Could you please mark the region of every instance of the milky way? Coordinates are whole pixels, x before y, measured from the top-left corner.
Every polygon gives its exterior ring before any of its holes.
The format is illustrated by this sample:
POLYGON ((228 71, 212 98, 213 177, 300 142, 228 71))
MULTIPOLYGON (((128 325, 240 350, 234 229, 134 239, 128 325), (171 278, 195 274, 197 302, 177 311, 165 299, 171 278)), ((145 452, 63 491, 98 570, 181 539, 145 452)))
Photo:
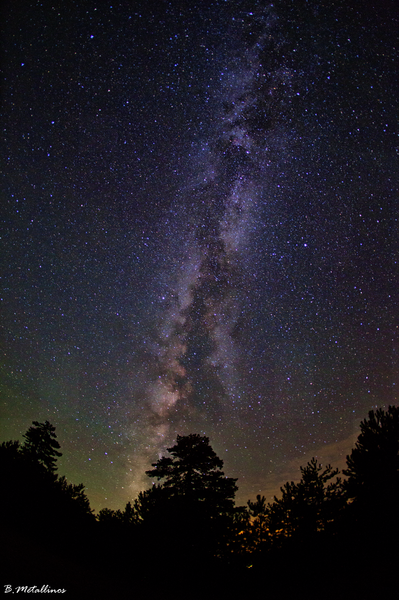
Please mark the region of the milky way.
MULTIPOLYGON (((234 333, 251 287, 251 277, 256 277, 255 273, 246 273, 246 255, 256 226, 257 206, 262 200, 262 188, 267 186, 270 147, 279 124, 280 95, 289 96, 291 92, 290 80, 293 76, 281 61, 271 72, 266 71, 261 57, 273 52, 278 32, 270 9, 257 10, 256 21, 262 21, 262 33, 248 49, 238 37, 244 19, 240 19, 234 38, 234 55, 220 74, 221 88, 218 96, 219 112, 215 125, 192 158, 197 181, 192 187, 187 186, 179 201, 185 204, 184 210, 188 221, 188 236, 181 230, 178 238, 184 243, 185 252, 169 286, 170 308, 160 310, 158 336, 152 351, 155 374, 145 393, 145 425, 140 418, 135 427, 147 441, 146 457, 158 450, 159 457, 172 442, 181 427, 198 422, 202 429, 224 427, 227 420, 242 429, 240 409, 245 397, 244 384, 240 366, 245 348, 239 344, 234 333), (254 135, 250 125, 261 110, 266 135, 254 135), (268 101, 267 109, 258 105, 268 101)), ((177 207, 175 214, 181 227, 182 216, 177 207)), ((254 13, 243 13, 247 17, 254 13)))
POLYGON ((240 503, 262 492, 269 498, 313 456, 341 467, 357 433, 359 423, 371 408, 395 403, 395 293, 397 160, 396 9, 389 1, 377 10, 370 2, 283 2, 270 5, 262 2, 158 3, 76 4, 33 3, 22 13, 16 4, 5 11, 5 173, 2 208, 5 249, 2 253, 2 438, 20 438, 32 421, 49 419, 56 427, 64 453, 59 470, 74 482, 84 481, 95 508, 120 507, 151 482, 143 473, 180 434, 205 433, 224 462, 227 475, 238 477, 240 503))

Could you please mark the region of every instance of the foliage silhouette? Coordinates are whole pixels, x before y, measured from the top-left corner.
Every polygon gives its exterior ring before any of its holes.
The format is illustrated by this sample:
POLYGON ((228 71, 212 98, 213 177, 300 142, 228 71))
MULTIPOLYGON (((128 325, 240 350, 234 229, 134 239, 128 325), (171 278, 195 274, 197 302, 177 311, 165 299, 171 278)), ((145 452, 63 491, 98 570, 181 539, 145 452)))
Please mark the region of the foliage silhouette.
POLYGON ((98 520, 100 523, 114 527, 130 526, 138 524, 138 520, 135 509, 129 501, 125 507, 124 511, 118 510, 113 510, 106 508, 101 509, 98 515, 98 520))
MULTIPOLYGON (((153 576, 155 563, 160 586, 175 591, 179 585, 182 593, 204 572, 220 582, 217 595, 232 597, 236 587, 242 597, 243 591, 262 585, 267 573, 269 589, 278 592, 289 564, 292 582, 303 580, 308 564, 312 563, 312 580, 306 583, 307 596, 317 598, 325 581, 324 566, 342 570, 343 578, 352 580, 350 597, 366 597, 369 590, 376 591, 363 576, 365 569, 377 568, 381 581, 390 583, 398 561, 399 441, 399 409, 390 406, 387 412, 379 409, 362 422, 356 446, 347 458, 346 480, 342 482, 337 470, 328 465, 324 467, 314 458, 301 470, 300 482, 288 482, 281 488, 282 496, 267 505, 265 496, 259 495, 245 507, 235 506, 236 479, 224 477, 222 461, 210 446, 209 439, 196 434, 178 437, 175 445, 168 449, 170 456, 159 459, 146 474, 161 482, 142 492, 122 510, 101 509, 96 520, 82 484, 74 485, 56 474, 56 460, 61 455, 53 425, 35 421, 24 436, 25 444, 9 440, 0 445, 0 465, 4 492, 0 497, 0 521, 10 540, 15 533, 28 539, 27 547, 37 547, 47 558, 55 552, 64 560, 71 555, 76 562, 83 559, 95 573, 118 582, 121 598, 130 590, 131 565, 135 566, 135 577, 144 580, 153 576), (85 538, 85 545, 76 542, 85 538)), ((32 559, 31 553, 23 550, 25 565, 32 559)), ((295 590, 294 583, 284 590, 289 597, 295 590)), ((198 587, 198 592, 201 597, 205 589, 198 587)))
POLYGON ((56 439, 55 428, 47 419, 44 424, 37 421, 33 421, 33 427, 31 426, 24 435, 25 442, 22 448, 23 452, 28 456, 32 456, 36 461, 44 466, 48 471, 53 472, 57 471, 56 462, 57 458, 63 456, 58 450, 60 449, 60 445, 56 439))
POLYGON ((209 438, 195 434, 185 436, 177 436, 177 444, 167 450, 172 457, 163 457, 153 464, 154 469, 146 471, 147 475, 164 481, 161 487, 170 490, 172 496, 183 496, 188 500, 204 502, 209 509, 218 514, 227 512, 233 509, 235 494, 237 490, 236 479, 225 477, 222 470, 223 462, 216 454, 209 443, 209 438))
POLYGON ((267 508, 265 496, 258 494, 255 501, 248 500, 247 505, 247 509, 248 519, 242 535, 242 545, 247 553, 251 553, 256 552, 268 546, 270 541, 270 537, 266 521, 266 512, 267 508))
POLYGON ((256 501, 254 502, 250 501, 249 499, 247 503, 248 505, 248 510, 251 517, 255 518, 261 515, 264 515, 266 511, 266 500, 265 496, 260 496, 259 493, 256 497, 256 501))
POLYGON ((82 484, 76 485, 67 482, 66 477, 59 477, 56 473, 56 460, 61 454, 58 450, 60 446, 56 439, 55 427, 48 422, 42 423, 35 421, 24 435, 25 442, 22 446, 18 441, 3 442, 0 447, 0 468, 7 493, 1 496, 0 504, 1 508, 0 513, 3 522, 40 538, 46 538, 46 529, 56 527, 58 531, 66 531, 70 528, 80 526, 84 523, 93 523, 94 515, 82 484))
POLYGON ((380 548, 379 559, 386 565, 393 561, 399 561, 399 516, 398 512, 399 500, 399 407, 390 406, 386 412, 382 409, 369 412, 368 419, 363 420, 360 425, 360 432, 355 447, 347 458, 347 468, 343 471, 347 478, 343 485, 348 504, 342 526, 350 538, 357 540, 359 555, 370 555, 376 547, 380 548))
POLYGON ((234 527, 236 480, 225 476, 222 468, 224 463, 216 454, 209 443, 209 438, 195 434, 185 436, 177 436, 177 443, 168 449, 170 456, 161 458, 152 465, 153 469, 146 471, 147 475, 162 481, 160 485, 154 485, 151 489, 141 493, 134 504, 136 519, 153 533, 157 532, 159 548, 173 547, 173 555, 180 555, 180 560, 184 560, 187 568, 193 569, 187 565, 212 560, 224 553, 234 527))
POLYGON ((357 502, 378 503, 376 504, 387 503, 398 506, 399 496, 399 407, 389 406, 387 413, 382 409, 369 412, 369 418, 361 422, 360 426, 361 432, 358 437, 355 447, 347 458, 347 468, 343 472, 348 478, 344 485, 347 496, 350 500, 357 502))
POLYGON ((154 485, 153 487, 147 490, 140 492, 134 501, 133 506, 134 521, 138 524, 142 523, 149 519, 157 518, 157 514, 162 513, 162 508, 171 498, 171 494, 169 490, 159 485, 154 485))
POLYGON ((305 467, 300 468, 302 476, 300 483, 288 482, 281 488, 282 498, 274 497, 274 502, 268 505, 265 511, 267 527, 274 543, 280 544, 282 539, 293 538, 306 539, 313 538, 317 532, 325 531, 328 525, 343 507, 344 503, 342 492, 342 483, 340 478, 330 481, 338 475, 338 469, 332 469, 331 465, 327 465, 324 469, 313 457, 305 467))

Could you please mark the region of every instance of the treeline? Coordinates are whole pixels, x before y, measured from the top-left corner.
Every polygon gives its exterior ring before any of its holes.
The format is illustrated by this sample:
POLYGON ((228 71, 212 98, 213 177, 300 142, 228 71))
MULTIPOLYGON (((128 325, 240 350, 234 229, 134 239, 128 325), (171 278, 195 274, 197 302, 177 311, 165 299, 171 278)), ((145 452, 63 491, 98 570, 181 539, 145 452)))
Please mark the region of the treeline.
POLYGON ((314 458, 302 469, 300 482, 287 482, 281 489, 281 497, 268 504, 263 496, 248 501, 247 506, 236 506, 234 501, 238 480, 224 476, 222 461, 213 450, 207 437, 195 434, 177 437, 176 445, 168 449, 169 455, 158 460, 146 474, 159 481, 120 510, 103 509, 95 516, 82 485, 70 484, 56 473, 60 447, 52 424, 34 422, 24 436, 24 443, 9 441, 0 445, 0 464, 3 489, 0 499, 6 584, 21 585, 21 575, 27 584, 63 586, 72 597, 116 597, 127 594, 134 580, 138 599, 146 588, 167 597, 245 597, 261 588, 288 598, 295 593, 306 593, 308 597, 371 597, 388 591, 395 582, 399 553, 399 407, 390 406, 387 411, 379 409, 362 422, 356 446, 347 458, 347 466, 341 474, 329 465, 323 466, 314 458), (342 583, 338 593, 331 576, 334 571, 342 583))

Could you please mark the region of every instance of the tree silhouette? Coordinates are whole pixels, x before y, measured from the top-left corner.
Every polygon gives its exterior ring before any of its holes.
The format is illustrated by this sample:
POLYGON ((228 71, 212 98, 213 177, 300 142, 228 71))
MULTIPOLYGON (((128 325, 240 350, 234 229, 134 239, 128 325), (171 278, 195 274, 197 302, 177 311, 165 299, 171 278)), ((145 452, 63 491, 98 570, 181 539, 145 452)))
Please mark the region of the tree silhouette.
POLYGON ((58 494, 60 498, 63 498, 65 507, 64 510, 68 509, 74 514, 76 518, 79 516, 83 517, 87 515, 91 515, 93 512, 90 506, 90 502, 85 492, 85 487, 83 483, 77 484, 68 483, 65 476, 56 479, 56 489, 58 489, 58 494))
POLYGON ((256 501, 254 502, 249 499, 247 503, 250 516, 254 518, 256 518, 261 515, 265 514, 266 508, 266 500, 265 496, 260 496, 259 493, 256 497, 256 501))
POLYGON ((248 506, 247 511, 248 519, 243 531, 243 538, 247 551, 251 553, 260 549, 269 540, 269 534, 266 521, 266 511, 267 513, 266 497, 258 494, 255 501, 248 500, 247 505, 248 506))
POLYGON ((44 424, 37 421, 33 421, 33 427, 31 426, 24 435, 25 441, 22 449, 25 455, 30 456, 49 471, 54 473, 57 469, 56 462, 57 458, 63 455, 57 450, 61 447, 56 439, 55 428, 47 419, 44 424))
POLYGON ((159 480, 163 480, 162 487, 169 490, 172 496, 182 496, 189 500, 201 501, 218 513, 229 512, 234 506, 234 499, 237 488, 236 483, 237 479, 225 477, 223 470, 223 461, 216 454, 209 443, 209 438, 195 434, 185 436, 177 436, 177 444, 167 450, 172 457, 163 457, 153 464, 154 469, 145 472, 146 474, 159 480))
POLYGON ((112 526, 118 526, 116 527, 134 525, 138 523, 138 518, 136 515, 136 511, 134 507, 129 501, 126 505, 124 510, 122 511, 118 509, 114 510, 107 508, 101 509, 98 515, 98 522, 105 524, 109 524, 112 526))
POLYGON ((342 483, 339 477, 334 482, 330 482, 338 473, 338 469, 332 469, 331 465, 327 465, 324 469, 313 457, 305 467, 301 467, 302 478, 299 483, 288 482, 281 488, 282 498, 274 497, 274 502, 268 505, 265 511, 266 518, 265 523, 274 544, 280 545, 286 538, 292 538, 303 541, 313 539, 316 534, 325 530, 342 508, 344 504, 342 493, 342 483))
POLYGON ((397 559, 399 559, 399 550, 397 541, 399 534, 399 517, 398 513, 399 497, 399 407, 389 406, 387 413, 382 408, 375 411, 370 411, 368 418, 361 422, 359 435, 355 447, 347 458, 347 468, 342 472, 348 477, 344 484, 344 490, 349 503, 345 528, 351 532, 352 537, 357 537, 364 548, 380 545, 385 548, 390 547, 395 550, 397 559))
POLYGON ((348 477, 344 485, 348 498, 355 501, 361 501, 398 504, 399 495, 399 407, 389 406, 387 413, 382 409, 369 412, 369 418, 361 422, 360 426, 361 432, 358 437, 355 447, 347 458, 347 469, 342 472, 348 477))
POLYGON ((171 556, 179 556, 179 560, 184 561, 187 569, 191 570, 198 561, 211 561, 222 554, 228 542, 233 520, 235 493, 237 489, 236 480, 225 476, 222 468, 224 463, 216 454, 209 443, 209 438, 195 434, 185 436, 177 436, 177 443, 168 449, 170 456, 160 458, 146 474, 162 482, 150 490, 141 493, 134 506, 137 515, 150 535, 158 535, 158 547, 164 554, 167 548, 171 551, 171 556))
POLYGON ((161 515, 166 504, 172 497, 170 490, 159 485, 153 485, 150 489, 140 492, 134 501, 132 509, 133 514, 132 519, 136 524, 140 524, 149 519, 157 519, 161 515))
POLYGON ((56 439, 55 428, 50 422, 40 423, 35 420, 24 436, 26 442, 22 445, 17 441, 3 442, 0 447, 0 465, 5 493, 0 496, 0 516, 6 519, 6 524, 33 534, 38 540, 46 537, 46 528, 57 528, 57 531, 67 531, 86 523, 93 523, 94 516, 82 484, 77 485, 68 483, 65 477, 59 477, 56 473, 56 459, 62 455, 58 450, 60 446, 56 439))

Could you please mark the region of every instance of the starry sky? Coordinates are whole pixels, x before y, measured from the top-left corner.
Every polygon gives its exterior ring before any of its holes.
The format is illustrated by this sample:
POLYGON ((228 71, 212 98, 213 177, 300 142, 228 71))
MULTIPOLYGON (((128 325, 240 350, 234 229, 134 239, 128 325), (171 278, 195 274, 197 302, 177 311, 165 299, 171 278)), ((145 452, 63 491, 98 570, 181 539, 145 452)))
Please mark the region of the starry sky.
POLYGON ((238 477, 238 504, 263 493, 269 501, 287 479, 298 479, 299 468, 313 456, 342 468, 369 409, 395 404, 397 287, 397 107, 398 12, 392 0, 277 1, 273 4, 259 0, 161 1, 14 1, 3 2, 2 181, 0 440, 20 439, 33 420, 49 420, 55 427, 63 452, 58 471, 74 483, 84 483, 93 508, 121 508, 152 482, 143 472, 182 434, 207 434, 229 477, 238 477))

